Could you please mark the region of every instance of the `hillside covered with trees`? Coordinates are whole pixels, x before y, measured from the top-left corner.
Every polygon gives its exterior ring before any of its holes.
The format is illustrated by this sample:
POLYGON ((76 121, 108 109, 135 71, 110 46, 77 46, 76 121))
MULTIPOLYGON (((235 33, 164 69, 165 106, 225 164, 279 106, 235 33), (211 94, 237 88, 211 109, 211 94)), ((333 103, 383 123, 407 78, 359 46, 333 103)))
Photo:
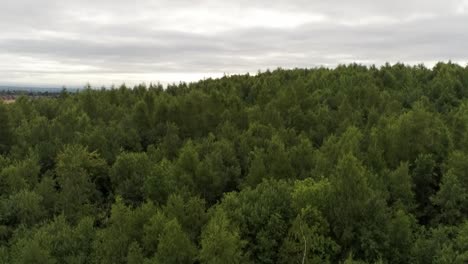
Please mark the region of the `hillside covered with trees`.
POLYGON ((0 263, 101 263, 105 264, 136 263, 458 263, 468 263, 468 68, 450 63, 439 63, 432 70, 423 66, 387 65, 380 67, 354 65, 340 66, 335 69, 322 68, 267 71, 254 76, 240 75, 188 84, 170 85, 166 88, 156 85, 100 90, 86 89, 74 94, 63 92, 56 98, 30 99, 22 96, 12 104, 0 104, 0 263))

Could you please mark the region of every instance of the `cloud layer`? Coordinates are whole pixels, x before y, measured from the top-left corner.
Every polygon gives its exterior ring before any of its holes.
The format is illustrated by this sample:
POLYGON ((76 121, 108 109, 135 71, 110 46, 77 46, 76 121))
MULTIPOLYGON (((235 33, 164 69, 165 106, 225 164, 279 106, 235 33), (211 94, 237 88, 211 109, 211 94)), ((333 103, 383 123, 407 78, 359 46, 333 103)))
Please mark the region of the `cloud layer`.
POLYGON ((278 0, 260 1, 235 0, 230 2, 209 0, 194 1, 184 0, 142 0, 135 2, 119 0, 86 0, 68 1, 46 0, 17 0, 3 3, 0 9, 0 84, 74 86, 89 82, 94 85, 106 85, 123 83, 192 81, 206 77, 217 77, 225 74, 252 72, 280 67, 287 68, 296 67, 333 66, 340 63, 359 62, 369 64, 381 64, 385 62, 425 63, 430 65, 439 60, 450 60, 462 63, 468 62, 468 0, 435 1, 409 0, 380 1, 360 0, 337 1, 297 0, 282 1, 278 0))

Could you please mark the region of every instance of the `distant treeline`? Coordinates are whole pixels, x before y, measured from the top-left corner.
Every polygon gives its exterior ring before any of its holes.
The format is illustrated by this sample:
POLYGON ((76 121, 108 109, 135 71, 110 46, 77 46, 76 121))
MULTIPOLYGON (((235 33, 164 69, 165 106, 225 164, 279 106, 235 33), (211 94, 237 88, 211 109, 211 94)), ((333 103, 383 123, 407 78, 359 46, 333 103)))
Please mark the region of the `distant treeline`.
POLYGON ((0 86, 0 100, 7 101, 14 101, 18 98, 22 96, 28 97, 32 99, 36 99, 44 97, 48 97, 53 98, 58 97, 61 93, 65 92, 66 93, 71 93, 79 91, 76 90, 69 91, 65 89, 58 89, 32 88, 10 87, 4 87, 0 86))
POLYGON ((0 94, 13 94, 17 95, 28 94, 58 94, 65 90, 66 91, 71 92, 75 92, 79 90, 79 89, 72 88, 74 89, 60 88, 49 88, 29 87, 25 87, 5 86, 0 86, 0 94))
POLYGON ((13 104, 0 104, 0 263, 287 263, 468 263, 468 68, 453 63, 439 63, 432 70, 423 66, 387 65, 381 66, 342 65, 334 69, 321 68, 267 71, 254 76, 240 75, 166 87, 139 85, 132 89, 123 86, 107 90, 83 89, 79 93, 61 92, 54 98, 33 99, 22 96, 13 104))

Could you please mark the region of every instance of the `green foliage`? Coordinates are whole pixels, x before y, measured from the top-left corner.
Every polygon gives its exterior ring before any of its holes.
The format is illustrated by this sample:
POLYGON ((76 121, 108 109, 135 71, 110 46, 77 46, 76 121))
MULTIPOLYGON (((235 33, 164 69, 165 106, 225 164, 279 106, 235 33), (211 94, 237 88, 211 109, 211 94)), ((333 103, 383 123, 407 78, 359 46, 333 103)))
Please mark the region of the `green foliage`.
POLYGON ((414 236, 413 232, 415 223, 415 219, 410 215, 403 210, 399 208, 394 214, 394 215, 390 221, 388 231, 389 236, 388 239, 388 247, 387 258, 391 263, 406 263, 410 262, 411 251, 411 247, 414 241, 414 236))
POLYGON ((14 136, 12 126, 11 126, 9 113, 7 109, 7 106, 0 102, 0 154, 3 154, 8 152, 11 146, 14 142, 13 143, 14 136))
POLYGON ((194 244, 190 240, 186 233, 184 233, 181 227, 175 219, 169 221, 165 224, 161 234, 159 244, 158 242, 156 257, 157 263, 165 264, 188 263, 186 264, 193 263, 196 257, 196 249, 194 244))
POLYGON ((439 178, 436 169, 436 163, 432 155, 428 154, 422 154, 417 157, 414 163, 414 168, 412 174, 413 179, 414 187, 415 198, 418 206, 416 214, 422 221, 426 221, 432 215, 431 211, 434 210, 430 201, 430 197, 434 195, 436 191, 439 178))
POLYGON ((451 63, 439 63, 433 68, 398 64, 381 66, 341 65, 333 69, 321 68, 265 71, 254 75, 236 75, 163 87, 155 84, 96 90, 89 86, 77 93, 63 92, 56 97, 38 98, 19 97, 14 104, 0 104, 0 263, 65 263, 70 264, 103 263, 425 263, 468 263, 468 68, 451 63))
POLYGON ((397 166, 400 162, 404 161, 412 162, 416 160, 421 153, 428 155, 433 155, 435 159, 441 159, 446 156, 452 145, 452 142, 446 126, 438 114, 431 112, 418 101, 412 109, 405 113, 382 121, 384 125, 378 133, 380 148, 384 151, 387 164, 392 167, 397 166))
POLYGON ((189 236, 192 241, 197 241, 200 234, 202 228, 206 223, 207 218, 205 206, 205 201, 197 197, 183 197, 177 194, 174 194, 169 197, 167 202, 163 209, 164 213, 170 218, 175 218, 184 230, 189 236))
POLYGON ((126 206, 121 198, 118 197, 111 210, 111 215, 107 222, 106 227, 99 230, 96 235, 96 239, 94 240, 93 249, 95 260, 99 263, 124 263, 125 260, 129 251, 129 248, 134 241, 140 242, 143 236, 144 226, 156 212, 156 208, 151 203, 145 204, 135 209, 126 206))
POLYGON ((154 255, 156 250, 165 225, 170 219, 162 212, 158 212, 150 218, 148 222, 144 224, 143 231, 142 243, 145 254, 150 256, 154 255))
POLYGON ((57 260, 53 257, 50 249, 52 243, 51 238, 46 232, 38 231, 33 237, 29 238, 25 238, 18 240, 12 248, 11 259, 11 263, 24 264, 52 264, 57 263, 57 260))
POLYGON ((441 182, 439 190, 432 200, 433 203, 440 208, 441 212, 439 215, 439 221, 448 224, 457 224, 461 221, 467 218, 468 198, 468 192, 463 186, 456 176, 450 170, 448 173, 444 174, 441 182))
POLYGON ((453 227, 441 226, 427 230, 420 235, 415 242, 412 250, 414 258, 413 263, 463 263, 467 261, 467 235, 468 225, 466 221, 457 228, 453 227))
POLYGON ((281 252, 280 263, 331 263, 339 250, 339 246, 331 237, 329 225, 319 211, 311 207, 307 207, 302 209, 300 213, 292 223, 287 236, 282 245, 281 252))
POLYGON ((0 171, 0 185, 2 189, 2 194, 13 194, 23 189, 31 189, 37 184, 40 172, 40 166, 35 158, 32 157, 25 160, 15 162, 11 164, 4 167, 2 171, 0 171))
POLYGON ((14 219, 10 219, 11 222, 20 224, 29 225, 33 225, 38 222, 44 215, 45 211, 41 203, 43 198, 34 192, 29 191, 25 190, 21 190, 21 191, 15 194, 10 196, 8 203, 11 209, 10 216, 14 219))
POLYGON ((139 245, 137 242, 133 242, 129 247, 128 253, 127 256, 127 263, 130 264, 140 264, 144 262, 144 258, 141 247, 139 245))
POLYGON ((243 248, 246 242, 241 240, 238 231, 233 227, 231 225, 225 213, 221 209, 216 211, 204 229, 201 236, 201 249, 199 254, 199 258, 202 263, 212 264, 223 263, 233 264, 238 263, 246 263, 245 255, 243 257, 243 248))
POLYGON ((59 206, 62 212, 71 220, 76 221, 81 217, 90 215, 95 213, 96 208, 94 202, 101 198, 97 188, 101 187, 105 189, 107 186, 98 186, 101 180, 106 177, 107 171, 107 166, 103 160, 95 152, 91 153, 85 148, 79 145, 69 145, 58 155, 56 169, 57 181, 60 190, 59 197, 59 206))
POLYGON ((386 231, 384 219, 388 218, 383 200, 379 195, 378 190, 372 189, 371 184, 373 175, 351 154, 346 154, 337 164, 335 171, 330 180, 330 195, 328 202, 327 214, 334 234, 342 247, 342 253, 354 252, 372 260, 377 257, 382 248, 383 244, 379 243, 386 231))
POLYGON ((146 177, 146 179, 143 183, 143 189, 142 191, 145 198, 152 201, 157 204, 164 204, 166 201, 169 194, 174 192, 176 188, 176 184, 173 175, 173 164, 169 161, 167 159, 163 159, 162 161, 154 165, 151 172, 146 177))
POLYGON ((247 188, 239 193, 231 193, 224 197, 221 203, 221 207, 231 220, 235 226, 239 226, 240 235, 248 241, 246 248, 248 255, 252 256, 254 262, 273 263, 277 261, 278 253, 282 241, 287 234, 288 224, 292 216, 292 212, 290 204, 291 198, 291 187, 286 182, 269 180, 261 183, 254 189, 247 188))
POLYGON ((415 201, 414 202, 413 182, 410 175, 408 163, 401 163, 399 167, 389 173, 386 178, 386 183, 389 194, 389 203, 398 208, 403 208, 410 212, 413 209, 415 201))
POLYGON ((123 153, 118 156, 110 171, 110 180, 114 189, 114 193, 124 198, 128 202, 137 204, 143 201, 143 187, 145 180, 151 173, 152 167, 150 161, 145 153, 123 153))

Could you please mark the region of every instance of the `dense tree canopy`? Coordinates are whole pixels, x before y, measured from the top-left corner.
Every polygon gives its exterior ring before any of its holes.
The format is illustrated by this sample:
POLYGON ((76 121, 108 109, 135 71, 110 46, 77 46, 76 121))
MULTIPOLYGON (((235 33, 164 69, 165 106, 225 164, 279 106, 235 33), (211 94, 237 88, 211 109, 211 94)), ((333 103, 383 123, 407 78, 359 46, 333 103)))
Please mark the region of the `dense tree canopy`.
POLYGON ((450 63, 439 63, 432 70, 423 66, 387 65, 378 68, 352 64, 331 69, 323 68, 267 71, 254 76, 240 75, 167 86, 153 85, 96 90, 89 87, 74 94, 65 91, 55 98, 34 99, 22 97, 12 104, 0 104, 0 263, 354 263, 468 263, 468 68, 450 63))

